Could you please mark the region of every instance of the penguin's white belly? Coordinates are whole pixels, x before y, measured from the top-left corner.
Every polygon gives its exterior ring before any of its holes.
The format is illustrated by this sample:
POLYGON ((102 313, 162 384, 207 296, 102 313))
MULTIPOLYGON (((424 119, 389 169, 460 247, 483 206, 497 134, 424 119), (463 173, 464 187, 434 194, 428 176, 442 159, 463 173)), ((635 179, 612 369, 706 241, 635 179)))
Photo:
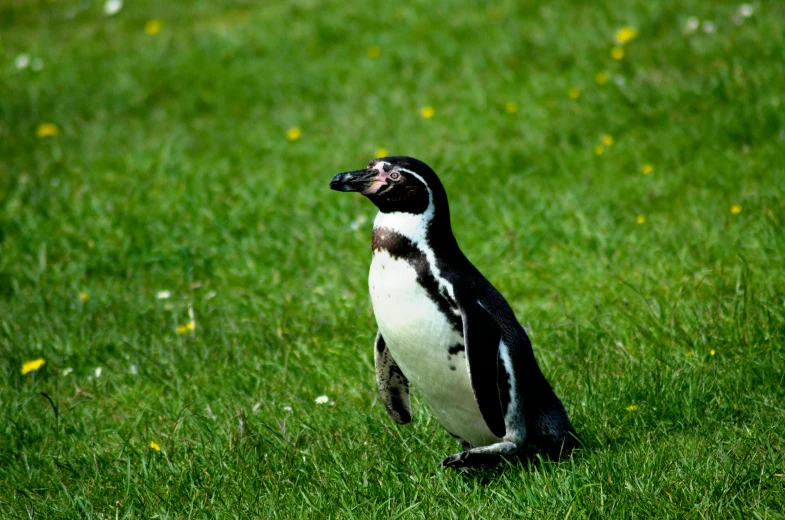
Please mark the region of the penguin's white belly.
POLYGON ((369 278, 370 293, 378 327, 392 356, 410 382, 421 394, 439 421, 448 431, 475 446, 487 445, 500 441, 486 425, 474 397, 466 363, 465 350, 450 355, 449 348, 464 344, 462 333, 458 333, 418 281, 415 269, 403 259, 393 257, 385 250, 374 251, 369 278))

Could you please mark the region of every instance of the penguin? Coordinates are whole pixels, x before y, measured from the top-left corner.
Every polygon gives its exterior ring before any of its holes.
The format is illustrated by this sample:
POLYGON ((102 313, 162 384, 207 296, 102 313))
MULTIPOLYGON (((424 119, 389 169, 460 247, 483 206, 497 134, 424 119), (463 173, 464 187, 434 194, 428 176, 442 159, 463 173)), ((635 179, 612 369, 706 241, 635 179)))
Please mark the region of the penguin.
POLYGON ((340 173, 331 178, 330 189, 342 192, 360 192, 379 209, 373 228, 369 289, 378 330, 374 342, 374 360, 378 391, 387 415, 398 424, 411 423, 410 385, 415 387, 441 425, 461 444, 462 451, 444 458, 442 466, 455 468, 492 465, 504 458, 539 452, 553 459, 568 453, 579 443, 563 405, 539 368, 528 336, 503 296, 464 255, 452 231, 447 194, 435 172, 422 161, 400 155, 372 160, 365 169, 340 173))

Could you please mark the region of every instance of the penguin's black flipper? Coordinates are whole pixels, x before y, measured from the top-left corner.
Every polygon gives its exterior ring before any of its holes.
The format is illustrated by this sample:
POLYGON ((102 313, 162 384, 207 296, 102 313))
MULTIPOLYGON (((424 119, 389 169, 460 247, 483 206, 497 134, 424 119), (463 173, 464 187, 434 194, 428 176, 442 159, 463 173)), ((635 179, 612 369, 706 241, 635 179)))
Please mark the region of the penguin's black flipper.
POLYGON ((499 358, 499 346, 501 339, 501 330, 493 318, 472 295, 456 294, 456 299, 462 316, 465 348, 468 368, 474 395, 484 420, 493 434, 503 438, 506 432, 505 421, 497 383, 499 358))
POLYGON ((378 391, 385 409, 389 417, 399 424, 408 424, 411 420, 409 381, 402 372, 392 356, 380 332, 377 332, 374 348, 374 358, 378 391))

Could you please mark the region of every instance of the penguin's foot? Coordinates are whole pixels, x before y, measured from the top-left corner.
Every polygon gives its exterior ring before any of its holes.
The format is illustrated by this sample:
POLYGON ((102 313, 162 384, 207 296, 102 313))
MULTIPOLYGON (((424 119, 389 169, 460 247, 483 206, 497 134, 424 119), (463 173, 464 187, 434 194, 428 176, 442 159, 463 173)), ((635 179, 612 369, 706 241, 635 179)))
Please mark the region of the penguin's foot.
POLYGON ((474 448, 446 457, 442 462, 442 466, 446 467, 457 468, 483 466, 492 465, 498 463, 503 456, 509 456, 515 454, 519 448, 515 443, 507 441, 504 441, 490 445, 474 448))

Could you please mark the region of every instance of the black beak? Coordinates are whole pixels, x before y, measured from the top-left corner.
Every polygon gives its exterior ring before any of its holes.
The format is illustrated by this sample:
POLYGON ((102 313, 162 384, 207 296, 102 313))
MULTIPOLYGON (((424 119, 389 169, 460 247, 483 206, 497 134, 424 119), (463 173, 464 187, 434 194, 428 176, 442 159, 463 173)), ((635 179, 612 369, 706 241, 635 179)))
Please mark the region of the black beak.
POLYGON ((370 169, 351 171, 338 174, 334 176, 330 183, 330 189, 337 191, 348 192, 363 192, 371 186, 378 175, 378 170, 370 169))

